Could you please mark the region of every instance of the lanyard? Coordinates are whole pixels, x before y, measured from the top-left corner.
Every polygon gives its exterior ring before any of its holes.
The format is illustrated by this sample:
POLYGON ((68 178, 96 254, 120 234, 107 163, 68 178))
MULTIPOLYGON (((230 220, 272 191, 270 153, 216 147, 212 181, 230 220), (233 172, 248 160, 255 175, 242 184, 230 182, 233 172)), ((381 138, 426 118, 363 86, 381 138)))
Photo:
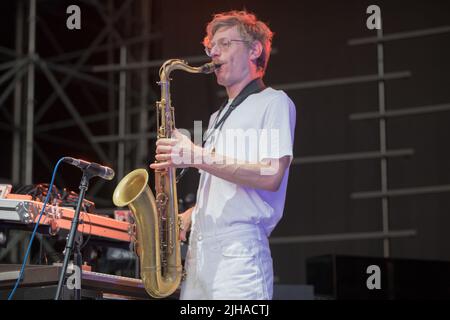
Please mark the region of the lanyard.
POLYGON ((229 116, 234 109, 239 105, 249 96, 255 93, 258 93, 264 90, 266 87, 261 78, 256 78, 247 84, 241 91, 238 95, 232 102, 228 109, 219 121, 220 115, 227 104, 225 101, 220 108, 218 114, 215 119, 213 127, 214 130, 207 135, 203 141, 204 143, 211 137, 212 133, 221 130, 225 121, 229 116))
MULTIPOLYGON (((220 131, 225 121, 229 116, 234 109, 239 105, 249 96, 255 93, 258 93, 264 90, 266 87, 261 78, 256 78, 248 83, 241 91, 238 95, 232 102, 228 109, 220 120, 218 121, 221 113, 227 104, 227 101, 224 102, 220 108, 218 114, 215 119, 213 127, 216 130, 212 130, 203 140, 203 147, 207 140, 211 137, 212 133, 218 130, 220 131)), ((177 183, 184 175, 188 171, 189 167, 185 167, 176 178, 177 183)), ((214 146, 212 152, 216 152, 214 146)))

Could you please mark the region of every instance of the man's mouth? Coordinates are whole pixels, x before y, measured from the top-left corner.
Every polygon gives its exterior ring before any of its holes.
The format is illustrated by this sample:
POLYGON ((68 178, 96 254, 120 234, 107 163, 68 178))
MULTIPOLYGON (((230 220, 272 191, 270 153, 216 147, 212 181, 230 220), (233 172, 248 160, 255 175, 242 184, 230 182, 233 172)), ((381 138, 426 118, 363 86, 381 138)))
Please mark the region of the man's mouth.
POLYGON ((225 64, 222 62, 216 62, 215 65, 215 71, 220 71, 222 66, 225 64))

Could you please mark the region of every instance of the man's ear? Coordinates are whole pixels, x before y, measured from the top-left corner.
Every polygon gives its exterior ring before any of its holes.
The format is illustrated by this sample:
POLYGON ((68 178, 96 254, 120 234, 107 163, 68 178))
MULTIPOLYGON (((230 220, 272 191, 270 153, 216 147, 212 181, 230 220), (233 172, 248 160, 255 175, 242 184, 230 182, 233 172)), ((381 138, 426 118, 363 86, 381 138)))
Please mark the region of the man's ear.
POLYGON ((250 57, 253 61, 254 60, 258 59, 261 55, 263 50, 263 46, 262 46, 261 42, 256 40, 256 41, 253 42, 250 49, 250 57))

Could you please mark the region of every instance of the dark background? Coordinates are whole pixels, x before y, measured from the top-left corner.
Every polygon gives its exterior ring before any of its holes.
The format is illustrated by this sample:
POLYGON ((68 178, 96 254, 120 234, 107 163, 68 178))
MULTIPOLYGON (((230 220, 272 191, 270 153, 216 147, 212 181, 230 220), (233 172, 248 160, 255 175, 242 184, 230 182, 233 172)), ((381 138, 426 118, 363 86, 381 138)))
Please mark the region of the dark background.
MULTIPOLYGON (((450 2, 444 1, 203 1, 152 1, 151 30, 162 34, 161 39, 151 42, 148 60, 201 55, 205 26, 214 12, 247 8, 268 24, 275 33, 273 46, 278 51, 271 57, 265 79, 266 84, 276 86, 292 83, 347 77, 377 73, 376 44, 349 46, 348 39, 375 36, 376 32, 366 28, 366 6, 377 3, 382 10, 384 34, 445 26, 449 25, 450 2)), ((284 216, 271 238, 280 237, 382 231, 381 199, 351 200, 350 193, 380 189, 380 159, 311 164, 291 166, 284 216)), ((378 120, 350 121, 349 114, 378 110, 378 87, 376 82, 368 83, 286 91, 297 106, 297 122, 294 151, 296 157, 379 150, 378 120)), ((410 71, 412 76, 406 79, 386 81, 386 109, 390 110, 450 103, 450 36, 449 32, 438 35, 388 42, 384 44, 385 72, 410 71)), ((450 184, 450 113, 446 112, 387 119, 387 149, 413 148, 414 156, 388 159, 388 187, 394 189, 450 184)), ((413 237, 391 239, 391 257, 437 260, 450 260, 450 193, 442 193, 395 197, 389 199, 389 229, 394 230, 414 229, 418 234, 413 237)), ((350 241, 272 244, 276 283, 306 283, 305 262, 307 258, 325 254, 342 254, 380 257, 384 255, 382 239, 350 241)), ((86 48, 105 23, 88 1, 43 1, 38 1, 38 14, 52 32, 63 52, 86 48), (77 3, 82 9, 82 30, 70 31, 65 28, 66 6, 77 3)), ((214 77, 178 73, 173 76, 172 93, 178 128, 192 128, 194 119, 206 122, 221 103, 214 77)), ((53 136, 69 138, 74 144, 58 144, 37 136, 35 140, 53 165, 64 154, 99 161, 78 128, 51 131, 53 136)), ((103 88, 88 86, 100 109, 96 111, 81 93, 79 84, 74 82, 66 89, 81 115, 88 115, 107 111, 107 91, 103 88)), ((0 6, 0 46, 14 48, 15 1, 1 1, 0 6)), ((10 131, 2 129, 0 138, 3 152, 1 159, 0 176, 4 183, 11 180, 11 164, 12 136, 10 131)), ((178 191, 181 198, 197 191, 198 173, 191 169, 179 184, 178 191)), ((37 52, 44 58, 58 54, 56 46, 46 39, 43 29, 37 28, 37 52)), ((52 90, 45 78, 37 72, 35 89, 37 110, 52 90)), ((42 123, 66 119, 70 116, 58 100, 47 113, 42 123)), ((122 18, 114 26, 125 38, 141 27, 136 20, 122 18)), ((76 168, 65 167, 60 173, 66 187, 77 190, 79 174, 76 168)), ((36 158, 34 162, 34 182, 49 182, 51 169, 36 158)), ((108 134, 111 129, 109 122, 99 122, 89 126, 95 136, 108 134)), ((109 200, 117 180, 104 185, 99 195, 109 200)), ((158 98, 157 69, 149 70, 149 82, 158 98)), ((106 64, 105 53, 93 55, 86 65, 106 64)), ((115 168, 115 146, 107 149, 112 161, 108 164, 115 168)), ((152 162, 154 140, 148 140, 151 151, 146 162, 152 162)), ((12 97, 1 107, 12 112, 12 97)), ((99 209, 108 210, 113 204, 96 205, 99 209)), ((0 114, 3 124, 9 121, 5 114, 0 114)), ((90 73, 106 80, 106 74, 90 73)), ((115 63, 118 63, 118 50, 114 50, 115 63)), ((148 103, 153 104, 156 100, 149 97, 148 103)), ((120 6, 121 1, 114 1, 115 7, 120 6)), ((118 81, 117 72, 113 80, 118 81)))

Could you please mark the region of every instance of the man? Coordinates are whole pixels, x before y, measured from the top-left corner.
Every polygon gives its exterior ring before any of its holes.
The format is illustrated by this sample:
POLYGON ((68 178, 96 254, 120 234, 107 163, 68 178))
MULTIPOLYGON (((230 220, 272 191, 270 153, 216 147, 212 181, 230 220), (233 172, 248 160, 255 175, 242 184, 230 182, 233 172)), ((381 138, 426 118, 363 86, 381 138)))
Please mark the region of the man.
POLYGON ((262 80, 269 59, 273 32, 253 15, 244 11, 232 11, 215 15, 207 27, 204 43, 207 53, 218 67, 215 71, 218 84, 225 87, 228 97, 228 103, 211 116, 204 147, 194 145, 190 139, 176 130, 172 139, 161 139, 157 141, 156 162, 149 166, 153 169, 190 166, 199 169, 200 177, 196 205, 181 215, 183 223, 180 237, 184 241, 192 219, 192 228, 189 247, 185 263, 187 275, 181 286, 181 299, 271 299, 273 290, 273 269, 268 237, 280 219, 283 213, 289 169, 292 153, 296 113, 294 104, 284 92, 265 87, 262 80), (250 143, 236 146, 235 140, 244 134, 250 143), (185 160, 187 155, 190 163, 178 161, 181 155, 185 160))

